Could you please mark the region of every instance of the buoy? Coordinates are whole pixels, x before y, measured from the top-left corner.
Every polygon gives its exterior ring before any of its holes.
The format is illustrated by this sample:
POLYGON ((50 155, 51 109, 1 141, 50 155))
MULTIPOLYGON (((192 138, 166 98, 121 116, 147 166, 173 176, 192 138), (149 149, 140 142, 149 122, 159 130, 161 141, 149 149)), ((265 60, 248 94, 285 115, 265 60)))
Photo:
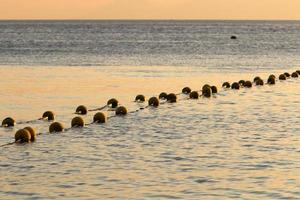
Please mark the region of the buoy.
POLYGON ((83 105, 79 105, 81 106, 78 106, 76 110, 76 114, 85 115, 87 114, 87 108, 83 105))
POLYGON ((30 133, 31 137, 30 141, 33 142, 36 140, 36 132, 33 128, 28 126, 28 127, 23 128, 28 131, 30 133))
POLYGON ((264 85, 264 81, 261 79, 257 79, 255 82, 255 83, 258 87, 259 85, 262 86, 264 85))
POLYGON ((245 82, 244 80, 240 80, 238 83, 241 85, 239 86, 244 86, 245 82))
POLYGON ((2 122, 2 126, 7 127, 13 127, 15 124, 15 120, 13 118, 9 117, 5 118, 2 122))
POLYGON ((49 132, 52 133, 57 132, 55 133, 61 132, 65 129, 64 128, 62 124, 58 122, 53 122, 49 127, 49 132))
POLYGON ((103 112, 99 112, 95 114, 93 118, 93 122, 96 123, 106 123, 107 119, 105 115, 106 114, 101 113, 103 112))
POLYGON ((233 35, 230 37, 232 40, 236 40, 237 38, 237 36, 233 35))
POLYGON ((280 74, 279 79, 280 80, 286 80, 286 75, 284 74, 280 74))
POLYGON ((157 97, 152 97, 148 100, 148 104, 149 106, 158 107, 159 105, 159 99, 158 101, 157 97))
POLYGON ((80 117, 76 116, 78 117, 74 117, 71 122, 71 127, 83 127, 84 125, 84 120, 80 117))
POLYGON ((167 95, 168 97, 167 93, 163 92, 161 94, 160 92, 159 99, 163 99, 163 100, 167 99, 167 95))
POLYGON ((244 87, 249 88, 253 87, 252 86, 252 85, 251 81, 245 81, 244 87))
POLYGON ((22 129, 18 130, 15 134, 15 141, 18 142, 22 143, 26 143, 30 142, 31 138, 31 135, 29 131, 25 129, 22 129))
POLYGON ((218 92, 217 87, 215 86, 211 86, 212 93, 214 94, 218 92))
POLYGON ((206 84, 202 86, 202 90, 203 90, 207 88, 211 88, 211 86, 207 84, 206 84))
POLYGON ((190 94, 191 93, 191 89, 189 87, 185 87, 182 89, 182 93, 185 94, 190 94))
POLYGON ((145 96, 143 95, 137 95, 135 99, 136 102, 145 102, 145 96))
POLYGON ((260 76, 256 76, 253 80, 254 83, 258 80, 262 78, 258 77, 260 76))
POLYGON ((48 119, 46 120, 50 121, 54 120, 55 116, 53 112, 51 111, 47 111, 43 113, 42 118, 44 119, 48 119))
POLYGON ((177 101, 177 97, 174 93, 170 93, 169 95, 168 93, 167 100, 169 103, 176 103, 177 101))
POLYGON ((114 108, 118 107, 118 100, 114 99, 116 98, 111 98, 113 99, 108 100, 107 105, 110 106, 112 107, 110 108, 114 108))
POLYGON ((272 74, 268 77, 270 78, 271 77, 275 79, 276 81, 276 76, 272 74))
POLYGON ((298 73, 297 72, 293 72, 291 76, 291 77, 296 78, 298 78, 298 73))
POLYGON ((211 97, 212 93, 212 91, 210 87, 204 87, 204 89, 202 91, 202 96, 207 97, 207 98, 211 97))
POLYGON ((290 77, 290 74, 287 72, 284 73, 284 74, 287 78, 290 77))
POLYGON ((198 99, 199 97, 199 93, 196 91, 192 91, 189 95, 190 98, 193 99, 198 99))
POLYGON ((126 115, 127 113, 127 109, 123 106, 121 106, 117 108, 115 114, 118 115, 126 115))
POLYGON ((224 88, 230 88, 230 83, 228 82, 224 82, 222 86, 224 88))
POLYGON ((240 87, 239 83, 235 82, 233 84, 232 82, 231 89, 238 90, 240 89, 240 87))
POLYGON ((272 76, 270 76, 267 81, 268 84, 273 85, 275 84, 275 78, 272 76))

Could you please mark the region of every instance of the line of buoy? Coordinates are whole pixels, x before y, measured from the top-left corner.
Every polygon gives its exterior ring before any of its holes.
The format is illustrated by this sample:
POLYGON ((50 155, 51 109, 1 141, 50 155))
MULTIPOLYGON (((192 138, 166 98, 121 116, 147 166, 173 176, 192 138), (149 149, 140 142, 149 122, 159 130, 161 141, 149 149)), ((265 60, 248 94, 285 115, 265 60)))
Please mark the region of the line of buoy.
MULTIPOLYGON (((28 126, 24 128, 19 130, 15 134, 15 141, 1 146, 4 146, 16 143, 23 143, 34 142, 36 139, 36 131, 32 127, 28 126)), ((65 129, 62 123, 58 122, 53 122, 49 127, 49 133, 58 133, 69 130, 73 128, 83 127, 91 124, 85 124, 81 116, 77 116, 72 119, 71 124, 71 128, 65 129)), ((132 112, 135 112, 144 109, 148 107, 158 107, 160 103, 159 99, 164 100, 169 103, 175 103, 178 101, 177 94, 172 93, 168 94, 164 92, 159 94, 159 98, 155 97, 151 97, 148 101, 148 106, 132 112)), ((110 107, 115 109, 115 115, 108 118, 117 116, 124 116, 128 114, 127 108, 123 106, 119 106, 119 102, 115 98, 108 100, 106 107, 110 107)), ((229 82, 224 82, 222 85, 223 88, 230 88, 234 90, 239 90, 240 87, 251 88, 253 83, 251 81, 240 80, 239 82, 234 82, 231 86, 229 82)), ((201 96, 209 98, 214 94, 217 93, 217 87, 205 84, 200 91, 203 92, 201 96)), ((99 124, 106 123, 108 119, 103 112, 98 112, 94 115, 92 124, 99 124)), ((198 99, 200 96, 198 91, 193 91, 188 87, 184 87, 182 90, 182 94, 187 95, 191 99, 198 99)), ((300 70, 295 71, 291 75, 287 72, 279 75, 279 80, 285 80, 290 77, 294 78, 298 78, 300 74, 300 70)), ((45 111, 39 120, 44 120, 53 121, 55 118, 55 114, 51 111, 45 111)), ((14 119, 10 117, 6 117, 2 122, 2 127, 13 127, 16 123, 14 119)), ((81 105, 76 108, 76 114, 82 115, 86 115, 88 111, 84 105, 81 105)), ((264 86, 264 80, 257 76, 253 80, 256 86, 264 86)), ((268 77, 267 84, 274 85, 276 81, 276 76, 272 74, 268 77)), ((136 95, 135 102, 141 103, 146 101, 145 95, 136 95)), ((36 120, 32 120, 27 122, 32 122, 36 120)), ((43 133, 37 134, 39 135, 43 133)))

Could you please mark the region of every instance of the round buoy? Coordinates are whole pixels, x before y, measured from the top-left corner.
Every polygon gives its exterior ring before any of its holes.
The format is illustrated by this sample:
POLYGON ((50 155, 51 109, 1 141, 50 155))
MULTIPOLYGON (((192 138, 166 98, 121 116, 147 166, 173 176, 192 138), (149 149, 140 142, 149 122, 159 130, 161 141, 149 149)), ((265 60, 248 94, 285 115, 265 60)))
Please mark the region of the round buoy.
POLYGON ((160 92, 159 99, 163 99, 163 100, 167 99, 167 95, 168 97, 167 93, 163 92, 161 94, 160 92))
POLYGON ((110 106, 112 107, 110 108, 114 108, 118 107, 118 102, 119 104, 118 100, 114 99, 116 98, 111 98, 113 99, 108 100, 107 105, 110 106))
POLYGON ((235 82, 233 84, 232 82, 231 89, 238 90, 240 89, 240 87, 239 83, 235 82))
POLYGON ((50 121, 54 120, 55 116, 53 112, 51 111, 47 111, 43 113, 42 118, 44 119, 48 119, 46 120, 50 121))
POLYGON ((101 113, 103 112, 99 112, 95 114, 93 118, 93 122, 96 123, 106 123, 107 118, 106 118, 105 114, 101 113))
POLYGON ((240 80, 238 83, 241 85, 239 86, 244 86, 245 82, 244 80, 240 80))
POLYGON ((290 76, 291 75, 287 72, 285 72, 284 74, 288 79, 290 76))
POLYGON ((275 84, 275 78, 272 76, 270 76, 267 81, 268 84, 273 85, 275 84))
POLYGON ((115 114, 118 115, 126 115, 127 113, 127 109, 123 106, 121 106, 117 108, 115 114))
POLYGON ((207 88, 211 88, 212 87, 208 84, 206 84, 202 86, 202 90, 203 90, 207 88))
POLYGON ((254 83, 258 80, 262 78, 258 77, 260 76, 256 76, 253 80, 254 83))
POLYGON ((218 92, 217 87, 215 86, 211 86, 212 93, 215 94, 218 92))
POLYGON ((297 72, 293 72, 291 76, 293 78, 298 78, 298 73, 297 72))
POLYGON ((230 83, 228 82, 224 82, 222 86, 224 88, 230 88, 230 83))
POLYGON ((185 94, 190 94, 191 93, 191 89, 189 87, 185 87, 182 89, 182 93, 185 94))
POLYGON ((212 93, 212 91, 210 87, 204 87, 204 89, 202 91, 202 96, 207 97, 207 98, 211 97, 212 93))
POLYGON ((148 100, 148 104, 149 106, 158 107, 159 105, 159 99, 158 101, 157 97, 152 97, 148 100))
POLYGON ((74 117, 71 122, 71 127, 83 127, 84 125, 84 120, 80 117, 74 117))
POLYGON ((280 80, 286 80, 286 75, 284 74, 280 74, 279 79, 280 80))
POLYGON ((62 124, 58 122, 53 122, 49 127, 49 132, 52 133, 57 132, 55 133, 61 132, 65 129, 64 128, 62 124))
POLYGON ((143 95, 137 95, 135 99, 136 102, 145 102, 145 96, 143 95))
POLYGON ((22 129, 18 130, 15 134, 15 141, 18 142, 22 143, 26 143, 30 142, 31 138, 31 135, 29 131, 25 129, 22 129))
POLYGON ((253 87, 252 86, 252 85, 251 81, 245 81, 244 87, 249 88, 253 87))
POLYGON ((167 100, 169 103, 176 103, 177 101, 177 97, 174 93, 170 93, 169 95, 168 93, 167 100))
POLYGON ((269 79, 271 77, 275 79, 276 81, 276 76, 274 74, 270 74, 272 75, 269 75, 269 79))
POLYGON ((190 98, 193 99, 198 99, 199 97, 199 93, 196 91, 192 91, 189 95, 190 98))
POLYGON ((83 105, 79 105, 81 106, 78 106, 76 110, 76 114, 85 115, 87 114, 87 108, 83 105))
POLYGON ((30 133, 31 137, 30 141, 33 142, 36 140, 36 131, 31 127, 25 127, 24 129, 28 131, 30 133))
POLYGON ((13 127, 15 124, 15 120, 13 118, 9 117, 5 118, 2 122, 2 126, 7 127, 13 127))
POLYGON ((257 79, 255 82, 256 86, 263 86, 264 85, 264 81, 261 79, 257 79))

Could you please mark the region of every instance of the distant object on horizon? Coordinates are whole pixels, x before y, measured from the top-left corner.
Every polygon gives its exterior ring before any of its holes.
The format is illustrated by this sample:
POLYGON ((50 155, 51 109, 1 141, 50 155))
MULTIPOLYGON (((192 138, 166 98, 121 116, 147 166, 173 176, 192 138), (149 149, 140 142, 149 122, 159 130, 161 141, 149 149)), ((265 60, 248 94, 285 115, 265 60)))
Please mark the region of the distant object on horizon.
POLYGON ((232 41, 233 40, 237 39, 237 36, 233 35, 231 37, 232 41))

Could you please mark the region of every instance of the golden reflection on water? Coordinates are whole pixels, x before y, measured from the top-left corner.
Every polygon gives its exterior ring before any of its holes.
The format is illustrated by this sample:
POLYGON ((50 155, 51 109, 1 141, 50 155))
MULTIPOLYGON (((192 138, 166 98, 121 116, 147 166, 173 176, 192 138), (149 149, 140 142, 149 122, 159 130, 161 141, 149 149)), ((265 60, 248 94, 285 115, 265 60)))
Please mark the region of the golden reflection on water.
MULTIPOLYGON (((92 126, 58 135, 41 135, 35 144, 20 146, 7 147, 0 156, 1 186, 0 197, 11 197, 7 192, 17 192, 12 183, 17 183, 17 191, 29 191, 25 184, 30 185, 30 192, 35 192, 40 197, 53 197, 59 200, 58 194, 70 195, 74 198, 95 198, 101 194, 103 198, 170 199, 178 198, 189 199, 198 199, 203 196, 208 199, 233 198, 257 199, 258 198, 269 199, 290 197, 294 199, 299 196, 300 174, 298 170, 300 166, 299 105, 300 79, 290 79, 284 82, 279 82, 274 86, 253 87, 252 89, 230 90, 225 91, 219 87, 225 81, 238 81, 242 79, 252 80, 257 74, 265 80, 271 72, 277 75, 285 70, 268 72, 216 73, 199 71, 197 68, 177 67, 97 67, 1 67, 0 94, 0 117, 12 116, 19 120, 37 119, 45 110, 53 110, 58 114, 59 120, 65 122, 67 126, 77 105, 82 104, 92 108, 104 105, 109 98, 115 97, 131 110, 136 108, 133 102, 135 95, 143 93, 147 97, 156 96, 162 91, 179 93, 183 87, 188 86, 197 91, 206 83, 216 85, 221 92, 216 98, 184 101, 172 105, 168 104, 156 109, 151 109, 123 118, 116 118, 101 126, 92 126), (25 167, 26 176, 21 176, 24 171, 25 167)), ((0 129, 0 144, 10 141, 12 130, 0 129)), ((47 130, 48 123, 34 124, 41 130, 47 130)), ((87 121, 92 119, 89 115, 84 117, 87 121)))

